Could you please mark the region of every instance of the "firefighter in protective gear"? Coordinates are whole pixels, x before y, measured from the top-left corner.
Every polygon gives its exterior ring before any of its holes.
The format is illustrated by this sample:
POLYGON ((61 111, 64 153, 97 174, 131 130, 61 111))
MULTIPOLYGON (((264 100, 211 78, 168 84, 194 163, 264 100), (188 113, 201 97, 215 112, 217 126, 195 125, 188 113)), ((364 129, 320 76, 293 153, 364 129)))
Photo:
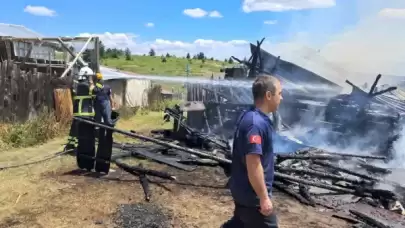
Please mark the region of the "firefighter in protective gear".
POLYGON ((103 120, 104 124, 111 125, 113 124, 111 118, 112 109, 113 105, 112 94, 111 88, 103 83, 103 78, 101 73, 97 73, 96 75, 96 79, 95 84, 91 82, 90 89, 92 90, 94 97, 95 121, 99 123, 103 120))
MULTIPOLYGON (((95 114, 93 106, 93 99, 94 97, 90 89, 90 84, 89 79, 95 74, 89 67, 85 66, 80 71, 76 79, 74 79, 72 92, 73 96, 73 116, 89 118, 94 118, 95 114)), ((65 149, 67 150, 76 148, 78 144, 78 122, 73 119, 69 135, 68 142, 65 149)))

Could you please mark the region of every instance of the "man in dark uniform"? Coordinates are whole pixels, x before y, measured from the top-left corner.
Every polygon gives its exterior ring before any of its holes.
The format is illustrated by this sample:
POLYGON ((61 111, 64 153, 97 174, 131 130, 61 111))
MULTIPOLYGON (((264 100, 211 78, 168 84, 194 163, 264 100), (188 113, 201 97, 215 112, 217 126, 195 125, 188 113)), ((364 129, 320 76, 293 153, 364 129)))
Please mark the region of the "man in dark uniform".
POLYGON ((231 175, 229 183, 230 188, 235 205, 234 216, 221 227, 226 228, 274 228, 278 227, 276 215, 273 209, 272 196, 272 185, 274 177, 274 157, 272 137, 274 129, 268 114, 276 111, 282 99, 281 92, 282 90, 280 81, 275 77, 267 75, 259 75, 253 84, 252 89, 255 107, 243 113, 238 120, 234 137, 233 144, 231 175))
POLYGON ((95 85, 91 80, 90 85, 91 83, 90 88, 95 96, 94 101, 95 117, 94 117, 96 122, 101 123, 101 119, 103 119, 104 124, 111 125, 112 125, 111 114, 113 105, 111 88, 103 83, 101 73, 97 73, 96 76, 96 81, 95 85))

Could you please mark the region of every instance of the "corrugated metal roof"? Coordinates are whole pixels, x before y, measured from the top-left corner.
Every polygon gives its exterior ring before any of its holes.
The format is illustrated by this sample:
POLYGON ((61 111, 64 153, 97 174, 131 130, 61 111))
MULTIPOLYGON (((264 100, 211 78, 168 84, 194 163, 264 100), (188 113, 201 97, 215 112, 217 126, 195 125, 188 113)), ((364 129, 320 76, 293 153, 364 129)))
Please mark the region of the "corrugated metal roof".
POLYGON ((44 36, 36 32, 21 25, 17 25, 11 24, 0 23, 0 36, 8 36, 26 38, 31 38, 42 37, 44 36))
POLYGON ((123 79, 138 79, 133 75, 122 72, 119 71, 114 69, 102 66, 100 66, 100 71, 103 76, 103 79, 106 80, 123 79))

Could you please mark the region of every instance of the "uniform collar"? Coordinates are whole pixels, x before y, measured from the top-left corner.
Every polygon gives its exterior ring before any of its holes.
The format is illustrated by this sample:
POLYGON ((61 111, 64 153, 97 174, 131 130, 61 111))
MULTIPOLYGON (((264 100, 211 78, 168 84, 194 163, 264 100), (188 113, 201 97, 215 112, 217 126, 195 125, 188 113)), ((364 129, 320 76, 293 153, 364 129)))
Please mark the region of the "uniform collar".
POLYGON ((252 109, 254 111, 261 115, 262 117, 272 125, 273 124, 269 116, 270 115, 272 114, 267 114, 263 112, 259 109, 253 106, 252 109))

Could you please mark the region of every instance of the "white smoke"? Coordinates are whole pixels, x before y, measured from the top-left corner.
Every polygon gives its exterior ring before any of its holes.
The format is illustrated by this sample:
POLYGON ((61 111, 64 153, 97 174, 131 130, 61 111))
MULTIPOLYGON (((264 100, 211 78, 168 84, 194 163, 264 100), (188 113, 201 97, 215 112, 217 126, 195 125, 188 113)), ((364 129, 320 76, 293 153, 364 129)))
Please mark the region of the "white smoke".
POLYGON ((395 158, 388 163, 388 167, 399 168, 405 168, 405 127, 404 127, 401 132, 401 135, 399 139, 394 143, 393 148, 394 151, 392 152, 394 153, 393 158, 395 158))
MULTIPOLYGON (((343 31, 327 38, 323 45, 310 45, 307 40, 316 40, 321 34, 307 34, 303 37, 298 37, 289 52, 281 53, 281 58, 285 59, 313 71, 338 84, 346 87, 344 92, 350 92, 351 88, 343 81, 347 79, 359 86, 372 84, 377 74, 383 74, 379 85, 392 83, 386 80, 383 75, 396 75, 405 77, 405 45, 403 45, 405 38, 405 1, 401 0, 382 1, 376 0, 357 0, 355 9, 341 9, 350 13, 357 13, 358 22, 352 26, 348 27, 343 31)), ((304 115, 302 125, 294 127, 292 134, 296 136, 307 137, 309 141, 325 149, 333 151, 353 153, 368 153, 375 152, 376 148, 365 151, 361 149, 362 144, 366 143, 366 139, 360 139, 351 146, 343 150, 339 148, 335 148, 321 143, 326 141, 322 132, 312 133, 307 133, 308 129, 304 129, 308 119, 304 115)), ((387 165, 391 168, 405 168, 405 130, 401 131, 401 137, 394 143, 394 159, 387 165)), ((310 21, 313 27, 325 26, 323 15, 313 13, 298 21, 310 21)), ((342 12, 333 16, 337 22, 342 20, 346 13, 342 12)), ((309 120, 321 119, 311 116, 309 120)))

